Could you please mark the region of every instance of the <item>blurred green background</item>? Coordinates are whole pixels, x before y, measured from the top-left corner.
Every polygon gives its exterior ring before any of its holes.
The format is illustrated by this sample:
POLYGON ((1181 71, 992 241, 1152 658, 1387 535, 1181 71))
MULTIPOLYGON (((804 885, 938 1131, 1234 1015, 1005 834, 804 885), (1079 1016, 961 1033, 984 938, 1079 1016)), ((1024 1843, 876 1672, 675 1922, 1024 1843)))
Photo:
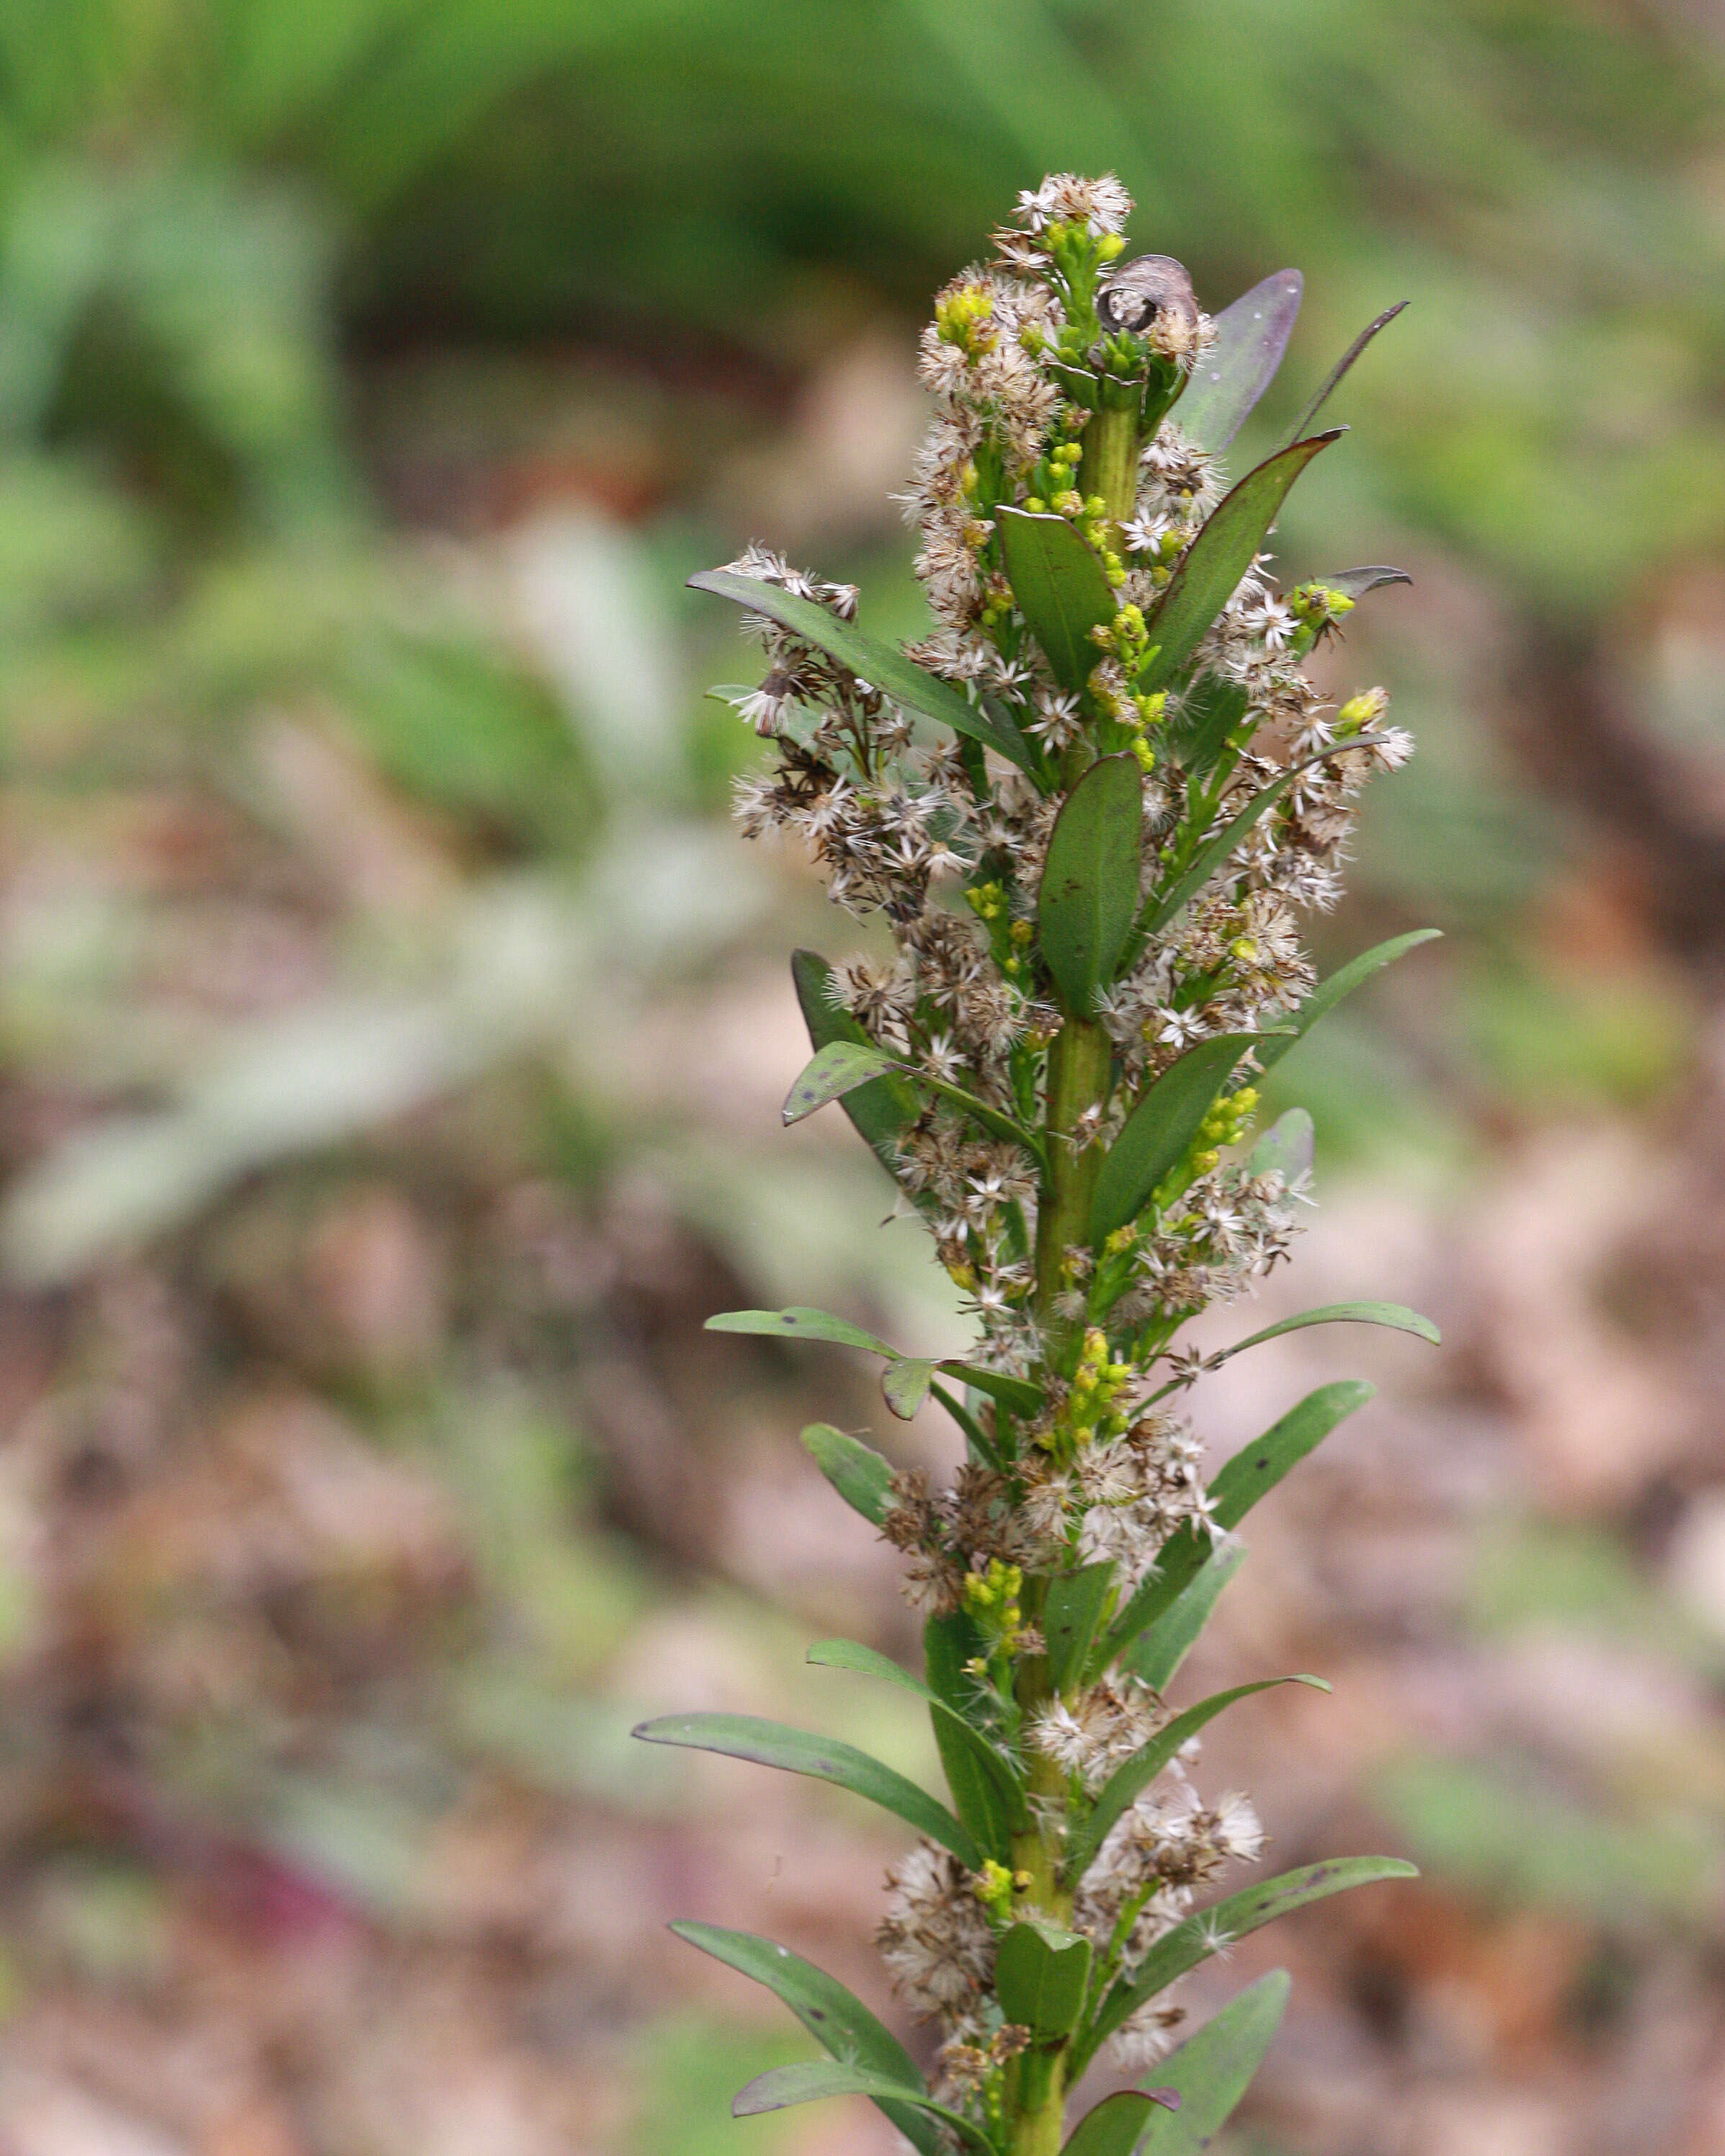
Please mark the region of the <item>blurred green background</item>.
MULTIPOLYGON (((1442 1355, 1312 1335, 1230 1371, 1199 1402, 1219 1449, 1242 1441, 1306 1384, 1370 1371, 1380 1403, 1278 1501, 1230 1594, 1199 1678, 1315 1666, 1334 1699, 1242 1710, 1204 1771, 1256 1795, 1284 1862, 1367 1845, 1415 1856, 1428 1877, 1258 1936, 1192 2005, 1201 2012, 1272 1959, 1296 1971, 1295 2015, 1229 2146, 1240 2156, 1709 2156, 1725 2146, 1725 29, 1700 0, 7 0, 0 8, 0 2146, 8 2156, 867 2156, 891 2138, 860 2104, 732 2126, 730 2090, 806 2045, 761 1998, 664 1936, 670 1916, 773 1931, 880 2001, 867 1938, 894 1843, 828 1791, 635 1757, 624 1732, 641 1712, 746 1707, 858 1735, 897 1763, 934 1772, 927 1733, 891 1699, 803 1669, 809 1636, 843 1630, 914 1653, 892 1561, 829 1497, 794 1445, 800 1419, 879 1421, 860 1373, 702 1336, 715 1307, 800 1298, 847 1310, 911 1345, 952 1337, 912 1237, 845 1131, 777 1127, 802 1050, 783 953, 854 935, 795 863, 735 841, 728 781, 757 752, 706 683, 747 665, 721 611, 681 589, 751 535, 855 578, 875 626, 915 634, 920 607, 890 495, 922 425, 913 336, 932 289, 1049 168, 1114 169, 1138 199, 1137 245, 1184 259, 1213 309, 1287 262, 1307 279, 1286 372, 1235 455, 1271 444, 1359 326, 1411 300, 1337 398, 1353 434, 1295 495, 1277 545, 1291 577, 1384 560, 1415 577, 1374 596, 1336 660, 1339 685, 1383 680, 1422 752, 1371 802, 1326 956, 1434 923, 1446 932, 1284 1068, 1320 1119, 1322 1207, 1279 1309, 1335 1296, 1392 1294, 1445 1325, 1442 1355)), ((880 1434, 906 1459, 939 1460, 937 1428, 880 1434)))

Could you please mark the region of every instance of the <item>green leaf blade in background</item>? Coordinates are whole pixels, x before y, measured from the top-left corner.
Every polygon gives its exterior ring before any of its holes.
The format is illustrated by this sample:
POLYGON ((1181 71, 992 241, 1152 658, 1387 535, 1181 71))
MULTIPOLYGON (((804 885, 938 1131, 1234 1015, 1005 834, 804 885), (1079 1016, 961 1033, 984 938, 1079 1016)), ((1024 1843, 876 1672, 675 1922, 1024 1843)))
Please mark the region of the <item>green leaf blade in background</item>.
POLYGON ((1261 1036, 1251 1034, 1217 1035, 1189 1049, 1164 1071, 1141 1097, 1103 1159, 1096 1187, 1089 1226, 1093 1245, 1136 1219, 1163 1180, 1187 1153, 1208 1112, 1240 1059, 1261 1036))
POLYGON ((735 2118, 751 2117, 806 2102, 845 2095, 865 2095, 884 2107, 888 2101, 909 2105, 927 2112, 987 2156, 993 2156, 994 2144, 979 2126, 917 2089, 905 2088, 885 2076, 838 2062, 814 2061, 770 2070, 745 2087, 733 2100, 732 2112, 735 2118))
POLYGON ((1062 689, 1070 694, 1082 691, 1103 654, 1090 635, 1092 629, 1111 622, 1121 604, 1096 553, 1066 517, 1003 506, 995 513, 1004 561, 1015 601, 1062 689))
POLYGON ((787 1127, 817 1111, 820 1107, 895 1070, 896 1060, 872 1044, 834 1040, 820 1048, 793 1082, 781 1111, 787 1127))
MULTIPOLYGON (((896 1173, 899 1139, 920 1113, 921 1104, 907 1081, 890 1075, 872 1080, 843 1096, 841 1104, 847 1116, 891 1176, 896 1173)), ((819 1050, 834 1042, 847 1042, 867 1048, 874 1045, 856 1019, 833 1004, 826 991, 832 974, 829 963, 813 950, 799 949, 792 955, 793 983, 813 1047, 819 1050)))
POLYGON ((1409 932, 1387 940, 1362 953, 1324 979, 1286 1021, 1291 1030, 1270 1038, 1259 1058, 1266 1072, 1299 1045, 1299 1041, 1331 1010, 1378 971, 1422 944, 1441 938, 1443 932, 1434 927, 1409 932))
POLYGON ((995 723, 986 711, 971 704, 957 688, 922 669, 904 654, 871 639, 817 602, 728 569, 701 572, 686 580, 691 588, 723 597, 772 620, 823 651, 907 711, 978 741, 1025 770, 1031 762, 1021 737, 995 723))
POLYGON ((1384 1301, 1354 1301, 1314 1307, 1280 1321, 1216 1352, 1209 1360, 1212 1367, 1276 1337, 1319 1325, 1348 1322, 1358 1323, 1402 1332, 1435 1345, 1441 1345, 1441 1334, 1433 1322, 1406 1306, 1384 1301))
POLYGON ((706 1751, 822 1780, 845 1789, 896 1815, 952 1852, 969 1870, 979 1870, 984 1858, 969 1830, 937 1799, 893 1769, 848 1744, 755 1717, 722 1713, 665 1716, 638 1726, 631 1734, 644 1742, 706 1751))
POLYGON ((1041 1625, 1046 1644, 1050 1683, 1055 1693, 1062 1693, 1081 1677, 1113 1587, 1113 1566, 1106 1562, 1084 1565, 1070 1572, 1055 1575, 1050 1583, 1041 1625))
POLYGON ((1310 1111, 1301 1106, 1286 1111, 1257 1140, 1247 1160, 1247 1173, 1253 1178, 1279 1173, 1286 1187, 1292 1188, 1312 1172, 1315 1159, 1315 1126, 1310 1111))
POLYGON ((1130 938, 1138 906, 1142 855, 1142 776, 1135 757, 1124 753, 1105 757, 1091 766, 1064 803, 1050 837, 1037 901, 1039 942, 1069 1014, 1085 1019, 1093 1015, 1098 993, 1111 982, 1130 938))
POLYGON ((889 1461, 860 1440, 829 1424, 818 1423, 804 1427, 799 1440, 829 1483, 851 1508, 879 1528, 892 1505, 891 1486, 894 1471, 889 1461))
POLYGON ((711 1332, 803 1341, 855 1348, 896 1361, 900 1353, 880 1338, 830 1314, 809 1306, 793 1306, 777 1311, 745 1310, 716 1314, 705 1321, 704 1329, 711 1332))
MULTIPOLYGON (((898 2041, 846 1987, 786 1948, 755 1935, 691 1921, 675 1921, 669 1928, 676 1936, 773 1992, 834 2057, 906 2090, 927 2090, 923 2076, 898 2041)), ((923 2156, 938 2156, 943 2143, 932 2118, 921 2108, 889 2097, 875 2097, 877 2106, 923 2156)))
POLYGON ((1158 1692, 1165 1691, 1202 1631, 1224 1589, 1246 1557, 1244 1545, 1224 1543, 1214 1550, 1187 1585, 1158 1618, 1140 1633, 1122 1657, 1122 1666, 1158 1692))
POLYGON ((1267 276, 1214 317, 1215 342, 1209 352, 1199 354, 1180 401, 1178 416, 1182 431, 1198 446, 1215 454, 1227 447, 1277 373, 1299 311, 1304 281, 1298 270, 1286 269, 1267 276))
POLYGON ((1157 2075, 1179 2097, 1178 2109, 1163 2111, 1150 2118, 1134 2156, 1201 2156, 1244 2097, 1281 2025, 1291 1984, 1286 1971, 1269 1972, 1234 1999, 1192 2037, 1156 2066, 1157 2075))
POLYGON ((1171 2089, 1150 2092, 1122 2091, 1103 2098, 1084 2116, 1065 2141, 1060 2156, 1133 2156, 1152 2110, 1178 2098, 1177 2092, 1171 2089))
POLYGON ((1341 436, 1338 429, 1292 444, 1262 463, 1238 483, 1209 518, 1181 559, 1171 581, 1147 618, 1148 640, 1159 649, 1142 684, 1148 690, 1167 686, 1175 680, 1254 562, 1292 484, 1317 454, 1341 436))

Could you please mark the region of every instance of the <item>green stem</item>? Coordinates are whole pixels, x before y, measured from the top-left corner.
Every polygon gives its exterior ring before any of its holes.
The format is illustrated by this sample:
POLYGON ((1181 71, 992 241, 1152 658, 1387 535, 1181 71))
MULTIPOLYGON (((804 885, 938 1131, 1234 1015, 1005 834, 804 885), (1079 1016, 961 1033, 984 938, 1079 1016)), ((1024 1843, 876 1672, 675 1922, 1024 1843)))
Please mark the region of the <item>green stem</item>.
POLYGON ((1065 1138, 1086 1112, 1106 1098, 1111 1060, 1111 1045, 1103 1026, 1091 1019, 1068 1019, 1050 1050, 1046 1125, 1047 1170, 1044 1201, 1038 1217, 1036 1262, 1039 1310, 1045 1327, 1059 1332, 1053 1303, 1063 1287, 1062 1260, 1068 1246, 1089 1243, 1089 1213, 1101 1159, 1101 1149, 1091 1144, 1076 1152, 1065 1138))

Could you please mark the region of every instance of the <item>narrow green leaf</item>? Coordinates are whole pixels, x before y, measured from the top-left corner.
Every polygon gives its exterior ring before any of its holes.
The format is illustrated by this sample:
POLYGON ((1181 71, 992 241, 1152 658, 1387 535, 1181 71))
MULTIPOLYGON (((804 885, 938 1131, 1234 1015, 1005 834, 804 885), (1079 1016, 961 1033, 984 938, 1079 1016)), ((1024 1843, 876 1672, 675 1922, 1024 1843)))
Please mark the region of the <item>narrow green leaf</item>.
POLYGON ((1309 1111, 1296 1106, 1286 1111, 1257 1141, 1247 1161, 1247 1173, 1254 1178, 1279 1172, 1287 1187, 1292 1187, 1312 1169, 1315 1154, 1315 1127, 1309 1111))
POLYGON ((824 1423, 806 1426, 801 1433, 801 1441, 829 1483, 852 1508, 876 1527, 880 1527, 891 1507, 891 1484, 894 1470, 882 1455, 855 1437, 824 1423))
POLYGON ((824 1780, 846 1789, 900 1817, 957 1856, 969 1870, 979 1869, 983 1859, 970 1832, 937 1799, 889 1767, 848 1744, 753 1717, 720 1713, 667 1716, 638 1726, 632 1733, 642 1741, 712 1752, 824 1780))
POLYGON ((1211 672, 1204 672, 1184 696, 1171 722, 1172 746, 1175 757, 1184 771, 1200 779, 1209 778, 1230 737, 1246 718, 1250 703, 1244 686, 1211 672))
POLYGON ((794 1082, 783 1106, 783 1121, 788 1127, 865 1083, 879 1078, 897 1068, 896 1060, 872 1044, 834 1040, 820 1048, 794 1082))
POLYGON ((1178 2104, 1178 2093, 1171 2088, 1144 2092, 1124 2090, 1102 2099, 1081 2119, 1065 2143, 1060 2156, 1133 2156, 1152 2110, 1178 2104))
MULTIPOLYGON (((927 2093, 926 2082, 909 2054, 876 2017, 842 1984, 788 1949, 757 1936, 695 1922, 678 1921, 669 1927, 676 1936, 773 1991, 834 2058, 915 2094, 927 2093)), ((939 2156, 943 2143, 938 2128, 928 2114, 908 2102, 884 2097, 875 2099, 885 2114, 924 2156, 939 2156)))
POLYGON ((1316 1307, 1276 1322, 1218 1352, 1208 1359, 1212 1365, 1218 1365, 1241 1352, 1278 1337, 1313 1326, 1337 1322, 1360 1322, 1407 1332, 1435 1345, 1441 1344, 1441 1334, 1434 1322, 1404 1306, 1383 1301, 1353 1301, 1316 1307))
POLYGON ((994 2145, 981 2127, 925 2094, 909 2091, 884 2076, 836 2062, 811 2061, 773 2069, 746 2086, 732 2100, 733 2118, 754 2116, 827 2097, 852 2094, 866 2096, 883 2105, 887 2100, 911 2105, 936 2118, 987 2156, 994 2156, 994 2145))
MULTIPOLYGON (((913 1090, 901 1078, 888 1075, 870 1081, 843 1097, 842 1105, 846 1116, 896 1181, 899 1137, 920 1113, 921 1105, 913 1090)), ((794 988, 813 1047, 819 1050, 837 1040, 872 1046, 860 1024, 850 1014, 833 1005, 826 992, 831 970, 828 962, 813 951, 800 949, 793 953, 792 969, 794 988)))
POLYGON ((995 1988, 1005 2020, 1029 2030, 1034 2037, 1044 2040, 1063 2038, 1076 2025, 1083 2008, 1089 1980, 1092 1948, 1087 1938, 1044 1919, 1029 1918, 1012 1925, 1000 1942, 996 1960, 995 1988))
POLYGON ((859 1642, 839 1639, 818 1642, 809 1649, 806 1659, 812 1666, 837 1668, 887 1681, 920 1697, 930 1708, 937 1732, 943 1724, 966 1751, 978 1771, 989 1785, 989 1801, 973 1816, 967 1806, 967 1790, 955 1786, 952 1791, 961 1819, 992 1856, 1003 1861, 1009 1856, 1010 1835, 1024 1823, 1024 1810, 1019 1784, 1006 1759, 957 1707, 890 1658, 859 1642))
POLYGON ((1205 842, 1187 869, 1165 892, 1152 895, 1136 926, 1128 947, 1129 959, 1134 959, 1150 936, 1160 932, 1226 863, 1248 830, 1282 798, 1300 773, 1339 753, 1373 745, 1378 737, 1363 734, 1339 742, 1304 757, 1255 793, 1219 832, 1205 842))
POLYGON ((1387 941, 1359 955, 1325 979, 1286 1021, 1292 1031, 1278 1035, 1268 1045, 1259 1059, 1266 1070, 1288 1054, 1322 1018, 1373 974, 1416 947, 1441 937, 1443 931, 1429 928, 1406 933, 1387 941))
POLYGON ((1412 586, 1413 579, 1408 572, 1388 565, 1367 565, 1340 572, 1326 573, 1310 581, 1356 600, 1383 585, 1398 583, 1412 586))
POLYGON ((1166 1690, 1201 1632, 1224 1587, 1245 1558, 1245 1546, 1236 1543, 1215 1548, 1189 1584, 1156 1621, 1145 1629, 1122 1656, 1122 1666, 1159 1692, 1166 1690))
POLYGON ((856 1348, 896 1360, 900 1353, 880 1339, 830 1314, 807 1306, 790 1306, 774 1312, 747 1310, 716 1314, 706 1319, 704 1329, 722 1332, 802 1340, 856 1348))
POLYGON ((971 704, 958 689, 924 670, 904 654, 868 637, 819 603, 728 569, 701 572, 687 580, 691 587, 726 598, 775 622, 849 668, 903 708, 984 743, 1024 769, 1030 769, 1030 757, 1016 731, 999 726, 984 709, 971 704))
POLYGON ((1088 1816, 1070 1837, 1063 1868, 1067 1884, 1075 1887, 1096 1859, 1111 1827, 1166 1767, 1185 1743, 1230 1705, 1244 1697, 1286 1683, 1298 1683, 1328 1692, 1328 1685, 1315 1676, 1298 1675, 1245 1684, 1209 1697, 1173 1719, 1147 1743, 1117 1770, 1101 1789, 1088 1816))
POLYGON ((1022 1799, 1015 1787, 1004 1791, 991 1767, 980 1758, 957 1725, 972 1729, 981 1693, 976 1680, 966 1673, 965 1665, 983 1652, 983 1644, 973 1620, 962 1611, 927 1620, 924 1630, 925 1670, 930 1691, 947 1712, 931 1712, 932 1728, 957 1811, 980 1844, 1006 1861, 1011 1833, 1023 1816, 1022 1799))
POLYGON ((1209 1110, 1239 1060, 1261 1036, 1243 1034, 1217 1036, 1194 1045, 1178 1059, 1142 1096, 1101 1164, 1088 1229, 1093 1245, 1135 1219, 1163 1178, 1187 1153, 1209 1110))
POLYGON ((1050 838, 1038 898, 1038 938, 1067 1011, 1082 1019, 1093 1015, 1097 993, 1111 981, 1132 932, 1138 906, 1142 853, 1142 773, 1135 757, 1122 753, 1102 757, 1087 771, 1061 808, 1050 838))
POLYGON ((881 1392, 891 1411, 901 1419, 908 1420, 914 1417, 927 1398, 938 1364, 934 1359, 901 1358, 889 1363, 881 1376, 881 1392))
POLYGON ((1266 278, 1214 317, 1215 342, 1199 357, 1182 396, 1178 415, 1181 429, 1191 441, 1214 454, 1227 447, 1276 373, 1296 319, 1304 284, 1300 271, 1288 268, 1266 278))
POLYGON ((1153 1946, 1130 1980, 1120 1979, 1111 1988, 1096 2019, 1075 2051, 1069 2070, 1074 2080, 1098 2046, 1137 2010, 1212 1954, 1273 1920, 1340 1891, 1387 1879, 1417 1877, 1417 1868, 1402 1860, 1365 1857, 1317 1863, 1260 1884, 1189 1917, 1153 1946))
MULTIPOLYGON (((1231 1531, 1264 1495, 1341 1422, 1373 1397, 1374 1388, 1363 1380, 1336 1381, 1313 1390, 1259 1439, 1229 1460, 1209 1489, 1211 1516, 1220 1532, 1231 1531)), ((1170 1537, 1159 1553, 1155 1569, 1143 1580, 1111 1628, 1105 1644, 1104 1667, 1168 1609, 1200 1572, 1214 1548, 1209 1532, 1188 1526, 1170 1537)))
POLYGON ((1114 1584, 1111 1563, 1086 1564, 1070 1573, 1056 1575, 1050 1582, 1041 1626, 1046 1644, 1050 1684, 1056 1693, 1064 1691, 1081 1676, 1114 1584))
POLYGON ((1404 300, 1382 312, 1356 337, 1302 413, 1291 432, 1291 444, 1305 432, 1331 396, 1378 334, 1404 311, 1409 303, 1404 300))
POLYGON ((939 1364, 942 1370, 963 1378, 968 1386, 987 1395, 1016 1415, 1034 1417, 1044 1405, 1041 1389, 1029 1381, 970 1363, 947 1359, 939 1364))
POLYGON ((1240 2103, 1280 2026, 1291 1985, 1287 1972, 1276 1969, 1256 1981, 1156 2067, 1158 2075, 1179 2097, 1178 2107, 1151 2119, 1136 2156, 1200 2156, 1240 2103))
POLYGON ((1070 522, 1059 515, 1033 513, 1003 506, 994 516, 1007 576, 1017 604, 1062 689, 1072 693, 1081 690, 1103 654, 1089 634, 1092 628, 1111 622, 1121 604, 1096 555, 1070 522))
POLYGON ((1158 650, 1141 684, 1147 690, 1168 686, 1178 676, 1252 565, 1291 485, 1308 463, 1344 431, 1337 429, 1297 443, 1262 463, 1235 485, 1208 519, 1186 552, 1147 621, 1149 640, 1158 650))

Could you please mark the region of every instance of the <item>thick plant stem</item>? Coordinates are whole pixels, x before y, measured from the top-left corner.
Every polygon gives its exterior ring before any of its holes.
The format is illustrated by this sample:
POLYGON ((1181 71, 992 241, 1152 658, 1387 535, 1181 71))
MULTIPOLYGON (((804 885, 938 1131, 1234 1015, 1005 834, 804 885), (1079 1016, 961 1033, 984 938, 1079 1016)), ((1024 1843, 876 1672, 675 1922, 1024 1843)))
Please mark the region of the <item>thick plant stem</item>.
POLYGON ((1086 1113, 1106 1096, 1112 1046, 1103 1026, 1091 1019, 1069 1019, 1050 1048, 1049 1065, 1047 1127, 1050 1161, 1048 1184, 1037 1224, 1037 1296, 1044 1325, 1057 1327, 1053 1305, 1063 1286, 1062 1262, 1068 1246, 1088 1242, 1088 1218, 1101 1160, 1100 1149, 1091 1145, 1075 1152, 1067 1137, 1086 1113))
POLYGON ((1083 433, 1080 488, 1086 498, 1101 497, 1111 547, 1119 549, 1121 525, 1132 516, 1136 504, 1140 447, 1141 385, 1117 384, 1105 379, 1101 386, 1101 402, 1083 433))

